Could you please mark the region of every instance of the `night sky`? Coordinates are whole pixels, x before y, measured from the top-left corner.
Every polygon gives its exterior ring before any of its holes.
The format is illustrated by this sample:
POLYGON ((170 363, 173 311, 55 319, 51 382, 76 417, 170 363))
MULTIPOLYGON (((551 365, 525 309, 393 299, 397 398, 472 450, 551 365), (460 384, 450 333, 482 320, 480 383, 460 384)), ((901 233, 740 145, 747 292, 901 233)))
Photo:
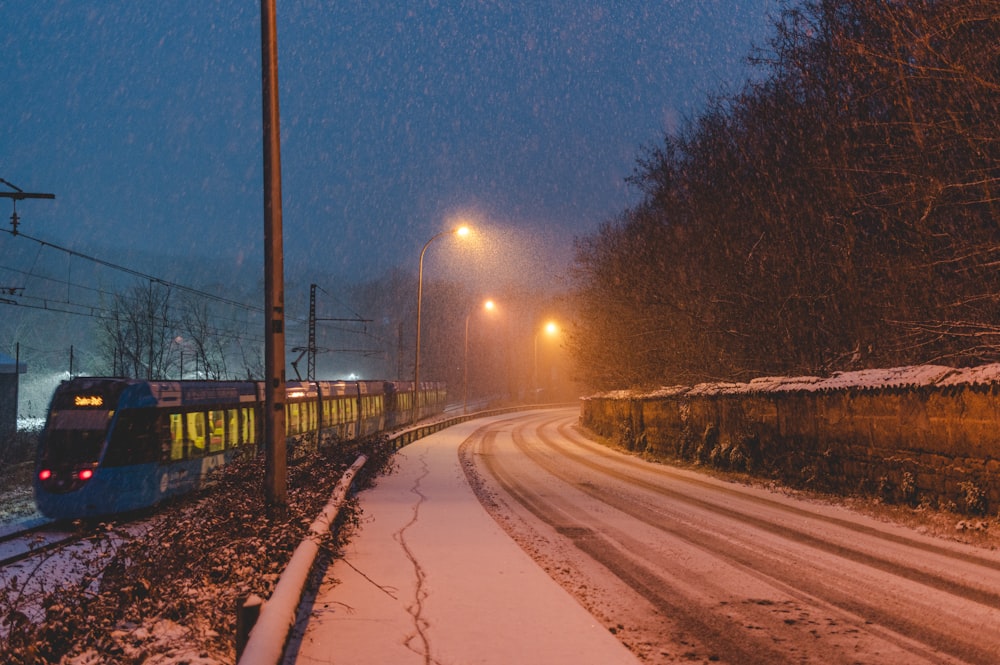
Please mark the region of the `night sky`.
MULTIPOLYGON (((465 215, 488 240, 491 261, 478 256, 477 265, 554 279, 562 272, 574 237, 585 235, 636 200, 637 193, 624 183, 641 151, 697 114, 709 96, 734 91, 753 71, 744 63, 752 45, 766 46, 779 0, 614 2, 343 1, 278 1, 283 200, 286 280, 306 271, 323 271, 346 279, 374 278, 397 266, 414 272, 422 243, 465 215)), ((166 2, 47 0, 0 0, 0 177, 28 191, 55 193, 57 200, 20 202, 21 232, 143 270, 149 254, 205 258, 208 266, 263 269, 259 2, 173 0, 166 2)), ((0 233, 0 268, 37 253, 37 247, 0 233)), ((0 226, 9 229, 10 200, 0 199, 0 226)))

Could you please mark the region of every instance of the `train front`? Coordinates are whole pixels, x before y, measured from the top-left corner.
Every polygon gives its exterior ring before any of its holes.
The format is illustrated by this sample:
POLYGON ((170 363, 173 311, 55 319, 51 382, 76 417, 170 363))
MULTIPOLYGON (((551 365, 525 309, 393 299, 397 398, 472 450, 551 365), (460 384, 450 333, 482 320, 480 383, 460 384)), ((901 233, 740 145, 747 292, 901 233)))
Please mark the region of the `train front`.
POLYGON ((78 379, 62 382, 54 394, 44 428, 39 438, 34 481, 36 506, 43 515, 54 519, 88 517, 107 512, 107 487, 102 492, 96 479, 119 397, 129 383, 120 379, 78 379))

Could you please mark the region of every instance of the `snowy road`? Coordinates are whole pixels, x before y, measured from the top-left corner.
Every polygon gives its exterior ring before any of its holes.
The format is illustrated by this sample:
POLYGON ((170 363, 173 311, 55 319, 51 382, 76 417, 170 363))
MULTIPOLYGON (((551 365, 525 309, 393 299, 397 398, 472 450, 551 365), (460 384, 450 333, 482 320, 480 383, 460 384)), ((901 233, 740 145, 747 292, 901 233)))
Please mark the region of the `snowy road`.
POLYGON ((1000 658, 1000 554, 924 536, 912 530, 888 525, 835 506, 808 502, 666 466, 650 464, 595 444, 576 430, 577 409, 527 414, 515 420, 497 421, 475 432, 459 449, 464 468, 487 509, 543 567, 646 662, 807 663, 996 663, 1000 658))

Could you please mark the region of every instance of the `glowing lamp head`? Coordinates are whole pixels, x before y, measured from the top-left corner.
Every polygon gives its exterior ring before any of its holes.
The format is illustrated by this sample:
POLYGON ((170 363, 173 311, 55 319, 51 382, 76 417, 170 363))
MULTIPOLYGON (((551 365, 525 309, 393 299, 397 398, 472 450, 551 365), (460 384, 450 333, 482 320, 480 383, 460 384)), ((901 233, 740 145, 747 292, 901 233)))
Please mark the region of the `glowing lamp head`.
POLYGON ((488 300, 486 301, 485 301, 483 306, 486 311, 491 311, 495 310, 496 306, 495 302, 492 300, 488 300))
POLYGON ((552 336, 558 333, 558 325, 554 322, 550 321, 544 325, 544 330, 546 334, 552 336))
POLYGON ((471 232, 470 228, 466 225, 462 225, 455 230, 455 233, 458 237, 463 238, 467 237, 471 232))

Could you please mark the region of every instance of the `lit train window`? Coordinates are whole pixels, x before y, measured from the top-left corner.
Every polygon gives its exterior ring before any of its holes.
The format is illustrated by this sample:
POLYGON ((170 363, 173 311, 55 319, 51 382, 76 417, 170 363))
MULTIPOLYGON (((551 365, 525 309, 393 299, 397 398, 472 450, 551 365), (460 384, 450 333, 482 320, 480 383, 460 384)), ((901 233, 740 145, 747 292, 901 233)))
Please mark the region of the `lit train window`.
POLYGON ((204 454, 206 445, 206 431, 205 422, 206 414, 203 412, 192 412, 186 414, 185 433, 189 447, 186 453, 186 457, 199 457, 204 454))
POLYGON ((316 404, 313 402, 309 402, 307 405, 307 411, 308 419, 307 426, 309 431, 314 431, 318 429, 317 424, 317 415, 316 404))
POLYGON ((255 411, 251 408, 245 408, 241 410, 243 415, 242 424, 242 443, 256 443, 257 439, 257 435, 255 417, 255 411))
POLYGON ((221 410, 214 410, 208 412, 208 422, 209 426, 208 437, 208 448, 209 452, 219 452, 224 449, 225 439, 225 412, 221 410))
POLYGON ((225 446, 229 448, 237 446, 240 442, 239 421, 239 412, 234 409, 226 410, 225 446))
POLYGON ((169 459, 173 461, 182 459, 184 455, 184 436, 182 414, 172 413, 169 416, 170 440, 170 446, 169 459))

